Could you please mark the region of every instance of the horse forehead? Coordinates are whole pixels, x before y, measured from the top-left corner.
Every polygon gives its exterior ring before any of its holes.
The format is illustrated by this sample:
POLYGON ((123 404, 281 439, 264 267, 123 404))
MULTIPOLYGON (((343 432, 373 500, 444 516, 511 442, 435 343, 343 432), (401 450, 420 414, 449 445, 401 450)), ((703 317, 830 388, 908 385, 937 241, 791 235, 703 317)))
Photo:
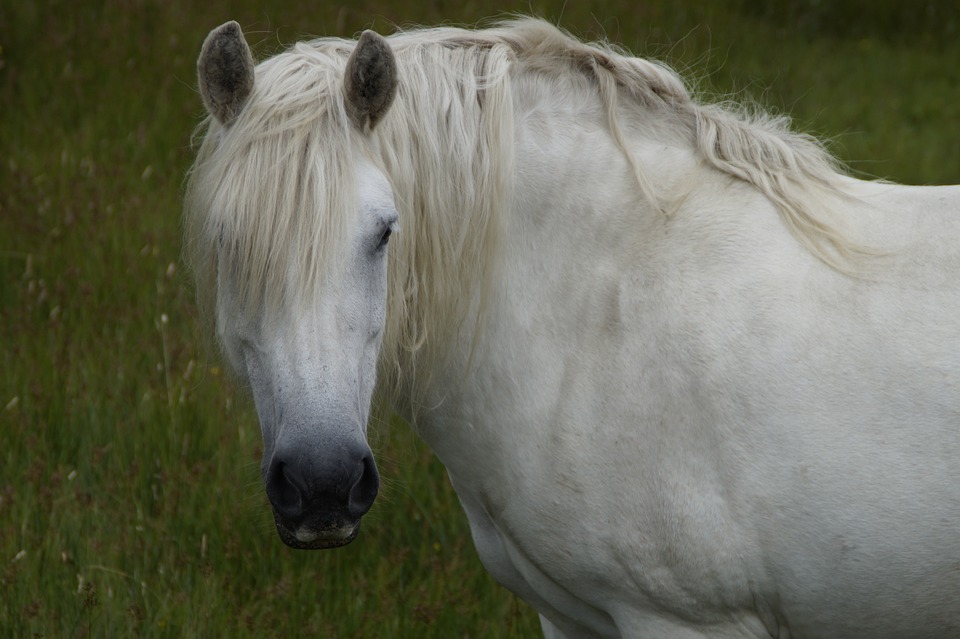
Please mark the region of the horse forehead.
POLYGON ((385 173, 368 160, 362 158, 358 163, 356 168, 360 202, 363 207, 370 210, 390 210, 394 208, 393 191, 389 181, 385 173))

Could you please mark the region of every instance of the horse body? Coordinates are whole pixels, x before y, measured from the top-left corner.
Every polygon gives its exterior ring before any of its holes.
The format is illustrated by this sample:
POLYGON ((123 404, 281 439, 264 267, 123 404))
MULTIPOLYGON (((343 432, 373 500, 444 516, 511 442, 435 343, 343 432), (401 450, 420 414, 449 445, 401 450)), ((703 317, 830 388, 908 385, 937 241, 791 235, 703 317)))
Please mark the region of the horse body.
MULTIPOLYGON (((512 259, 504 271, 526 277, 502 277, 468 383, 437 392, 437 425, 424 426, 423 435, 444 461, 471 521, 476 545, 488 568, 569 636, 911 636, 938 635, 954 625, 960 582, 957 542, 960 493, 951 469, 960 454, 957 431, 956 267, 958 189, 917 189, 890 185, 850 184, 864 204, 846 203, 852 234, 893 251, 875 280, 852 278, 825 266, 783 229, 772 206, 751 189, 696 168, 691 154, 647 169, 667 183, 677 175, 698 176, 683 205, 670 218, 637 204, 627 164, 600 132, 571 146, 570 137, 558 136, 556 149, 542 149, 540 130, 526 138, 517 131, 517 166, 527 167, 504 250, 512 259), (590 185, 598 195, 587 205, 575 198, 590 185)), ((560 131, 575 131, 581 115, 573 113, 556 124, 560 131)))
MULTIPOLYGON (((236 368, 252 382, 266 437, 302 435, 300 454, 327 457, 343 447, 336 432, 361 433, 370 399, 371 348, 381 352, 381 383, 399 391, 394 399, 443 462, 467 513, 478 552, 490 573, 540 611, 547 636, 563 637, 915 637, 960 635, 960 487, 955 470, 960 454, 958 423, 960 189, 906 187, 834 177, 827 185, 808 180, 815 216, 796 218, 813 226, 826 217, 841 230, 819 253, 784 222, 782 172, 767 172, 772 188, 731 160, 710 160, 724 139, 697 150, 710 119, 680 130, 670 114, 604 88, 604 70, 623 63, 598 50, 592 72, 561 74, 521 48, 521 26, 503 29, 508 73, 499 75, 486 57, 475 64, 489 80, 477 97, 448 101, 420 122, 449 121, 456 108, 492 119, 475 153, 484 156, 489 140, 507 147, 502 168, 469 185, 456 162, 433 161, 434 176, 414 173, 418 179, 457 185, 457 200, 431 207, 430 184, 412 184, 408 159, 443 145, 409 147, 411 124, 389 112, 361 117, 351 139, 365 168, 356 172, 357 207, 348 231, 347 285, 324 285, 325 300, 312 299, 321 310, 287 317, 291 339, 270 341, 271 323, 260 321, 253 338, 236 339, 229 282, 221 283, 219 303, 232 309, 220 330, 223 344, 255 342, 236 368), (454 329, 431 332, 428 355, 414 357, 391 344, 418 310, 433 273, 410 271, 410 263, 437 264, 421 252, 428 237, 443 237, 442 246, 464 246, 463 229, 486 236, 455 281, 455 293, 436 292, 430 312, 452 318, 454 329), (399 219, 398 242, 391 242, 391 303, 351 303, 348 323, 330 290, 378 290, 381 265, 364 249, 392 220, 391 194, 399 219), (334 325, 367 335, 352 351, 324 338, 334 325), (310 419, 284 424, 285 405, 318 412, 318 438, 309 439, 310 419), (844 258, 846 236, 878 253, 844 258), (481 203, 480 184, 503 195, 500 207, 481 203), (290 376, 301 383, 290 397, 277 390, 290 376), (279 362, 290 361, 311 361, 290 375, 279 362), (328 382, 347 370, 343 390, 328 382)), ((394 109, 406 114, 417 96, 451 89, 403 66, 431 45, 403 46, 409 34, 396 40, 400 87, 394 109)), ((363 515, 374 472, 362 451, 337 481, 351 497, 333 510, 363 515)), ((294 478, 274 501, 285 542, 314 540, 284 509, 316 480, 294 478)), ((226 135, 245 98, 219 111, 226 135)), ((479 36, 459 35, 460 47, 498 48, 479 36)), ((321 546, 347 542, 357 533, 323 532, 321 546)), ((653 92, 669 105, 678 100, 668 82, 653 92)), ((370 113, 371 106, 355 106, 347 88, 345 114, 370 113)), ((786 151, 785 166, 803 165, 810 157, 786 151)), ((265 480, 278 474, 265 445, 265 480)), ((475 161, 472 150, 454 149, 455 160, 475 161)))

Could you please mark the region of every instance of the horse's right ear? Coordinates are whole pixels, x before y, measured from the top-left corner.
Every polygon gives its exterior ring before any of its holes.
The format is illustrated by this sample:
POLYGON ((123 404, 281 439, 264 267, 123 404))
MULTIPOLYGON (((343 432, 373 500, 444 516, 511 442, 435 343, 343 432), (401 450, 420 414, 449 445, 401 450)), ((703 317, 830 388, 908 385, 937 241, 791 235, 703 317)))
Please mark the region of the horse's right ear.
POLYGON ((231 21, 211 31, 204 41, 197 64, 200 93, 204 104, 210 114, 225 125, 229 125, 242 109, 254 86, 254 60, 250 49, 237 22, 231 21))

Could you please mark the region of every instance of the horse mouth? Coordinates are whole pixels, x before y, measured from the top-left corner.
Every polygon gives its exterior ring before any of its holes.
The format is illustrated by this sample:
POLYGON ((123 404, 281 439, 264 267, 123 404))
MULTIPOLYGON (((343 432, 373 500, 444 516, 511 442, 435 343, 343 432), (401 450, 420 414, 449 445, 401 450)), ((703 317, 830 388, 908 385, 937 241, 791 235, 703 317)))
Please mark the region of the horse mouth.
POLYGON ((357 537, 360 529, 360 522, 318 530, 305 526, 299 526, 294 530, 279 519, 275 513, 274 517, 278 533, 283 543, 292 548, 307 550, 335 548, 349 544, 357 537))

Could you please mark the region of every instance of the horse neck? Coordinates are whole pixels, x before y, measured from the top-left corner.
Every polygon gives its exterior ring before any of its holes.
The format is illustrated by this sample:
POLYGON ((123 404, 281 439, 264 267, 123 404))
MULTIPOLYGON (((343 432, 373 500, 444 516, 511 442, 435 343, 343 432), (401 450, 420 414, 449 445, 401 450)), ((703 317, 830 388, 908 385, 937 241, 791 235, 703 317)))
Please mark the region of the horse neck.
MULTIPOLYGON (((456 377, 469 365, 479 325, 490 298, 504 241, 505 230, 518 213, 529 219, 550 215, 547 225, 576 243, 576 229, 584 227, 586 213, 600 209, 620 215, 626 227, 634 226, 638 209, 657 209, 648 182, 669 187, 660 192, 672 194, 676 180, 686 179, 694 163, 692 151, 678 141, 670 148, 638 134, 633 122, 610 122, 610 110, 601 95, 567 86, 549 87, 520 73, 501 83, 489 83, 472 98, 442 104, 423 98, 433 92, 450 92, 450 86, 426 87, 403 83, 391 114, 375 131, 375 148, 394 188, 401 229, 391 247, 390 284, 387 321, 380 371, 381 386, 393 404, 414 403, 408 412, 414 415, 437 376, 456 377), (557 93, 573 96, 557 101, 557 93), (611 123, 616 133, 611 143, 611 123)), ((643 122, 644 135, 658 130, 647 113, 629 116, 643 122)), ((636 104, 616 110, 620 113, 636 111, 636 104)), ((458 94, 469 96, 471 91, 461 87, 458 94)))
POLYGON ((480 316, 486 306, 503 219, 510 202, 513 167, 513 121, 509 85, 505 83, 484 89, 483 100, 465 100, 452 111, 462 119, 428 108, 418 91, 401 91, 387 120, 376 130, 375 149, 392 184, 399 215, 400 231, 391 245, 387 321, 381 353, 380 381, 389 401, 411 418, 416 418, 434 380, 453 369, 457 375, 465 365, 458 345, 472 343, 480 316))

